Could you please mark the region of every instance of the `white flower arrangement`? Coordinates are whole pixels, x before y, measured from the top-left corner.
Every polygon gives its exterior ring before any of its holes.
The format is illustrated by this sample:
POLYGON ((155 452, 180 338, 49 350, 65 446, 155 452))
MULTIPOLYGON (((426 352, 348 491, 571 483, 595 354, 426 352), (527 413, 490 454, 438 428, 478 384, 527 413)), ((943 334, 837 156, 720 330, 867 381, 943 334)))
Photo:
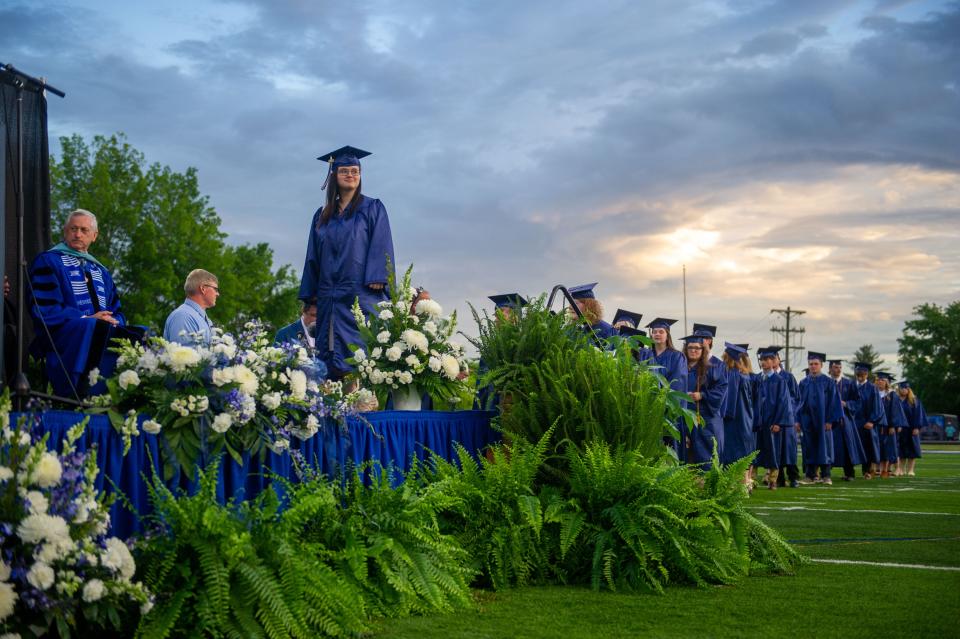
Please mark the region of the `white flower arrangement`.
POLYGON ((96 455, 78 451, 76 443, 85 430, 86 420, 68 431, 59 454, 47 450, 47 436, 35 442, 28 428, 9 426, 9 398, 5 394, 0 401, 0 420, 3 424, 0 446, 0 468, 6 488, 0 495, 0 509, 7 514, 0 526, 5 551, 0 561, 0 635, 10 636, 29 630, 29 636, 55 635, 59 627, 66 627, 82 614, 89 620, 99 618, 105 623, 133 605, 142 607, 150 602, 150 595, 142 584, 133 581, 137 566, 125 543, 107 535, 109 520, 106 503, 98 501, 95 480, 99 472, 96 455), (110 561, 99 560, 100 553, 109 553, 110 561))
POLYGON ((359 378, 371 387, 382 405, 390 391, 413 385, 430 394, 438 405, 457 398, 464 389, 463 378, 468 369, 462 348, 450 341, 456 329, 456 313, 444 319, 441 305, 432 300, 420 300, 414 308, 414 313, 409 312, 417 290, 410 287, 411 265, 398 285, 392 277, 388 287, 392 296, 390 301, 378 303, 378 312, 368 317, 359 306, 359 300, 354 302, 353 313, 364 344, 352 346, 355 355, 348 361, 355 366, 359 378))

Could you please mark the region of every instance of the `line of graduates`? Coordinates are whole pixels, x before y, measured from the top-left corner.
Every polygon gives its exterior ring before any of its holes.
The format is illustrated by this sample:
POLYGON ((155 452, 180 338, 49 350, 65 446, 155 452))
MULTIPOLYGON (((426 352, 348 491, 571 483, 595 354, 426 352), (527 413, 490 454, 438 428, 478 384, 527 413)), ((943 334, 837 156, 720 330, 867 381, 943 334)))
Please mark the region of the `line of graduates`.
MULTIPOLYGON (((878 372, 875 384, 870 381, 871 365, 859 361, 854 365, 856 380, 842 376, 842 360, 827 360, 826 354, 809 351, 807 375, 800 381, 782 367, 778 345, 757 349, 760 373, 753 372, 748 345, 725 342, 721 359, 711 354, 717 327, 695 322, 692 334, 685 337, 682 351, 675 348, 670 330, 676 320, 659 317, 645 325, 653 345, 634 349, 637 360, 657 369, 676 391, 686 393, 701 425, 690 430, 682 419, 677 424, 680 440, 669 440, 681 462, 705 466, 711 462, 715 445, 721 462, 726 465, 757 451, 753 467, 744 480, 752 488, 757 467, 767 469, 762 480, 771 490, 784 485, 832 484, 831 471, 835 465, 843 469, 842 480, 852 481, 859 465, 864 479, 915 474, 916 459, 921 457, 920 432, 928 422, 922 405, 907 381, 900 381, 895 391, 891 376, 878 372), (800 474, 798 448, 802 451, 803 478, 800 474), (822 369, 829 362, 829 375, 822 369)), ((603 310, 594 292, 597 282, 568 289, 584 317, 583 326, 608 343, 648 333, 640 329, 642 314, 618 308, 611 325, 602 320, 603 310)), ((527 303, 517 293, 489 298, 506 313, 527 303)))

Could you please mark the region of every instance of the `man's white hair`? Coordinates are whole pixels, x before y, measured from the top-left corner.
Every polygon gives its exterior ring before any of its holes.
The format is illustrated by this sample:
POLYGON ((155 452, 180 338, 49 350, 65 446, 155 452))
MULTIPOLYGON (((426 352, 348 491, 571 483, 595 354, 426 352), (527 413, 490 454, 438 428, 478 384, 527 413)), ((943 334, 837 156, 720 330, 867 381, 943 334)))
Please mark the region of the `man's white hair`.
POLYGON ((64 231, 65 231, 70 222, 74 217, 81 216, 86 216, 92 220, 92 227, 94 231, 98 231, 98 222, 95 214, 87 210, 78 208, 70 213, 64 224, 64 231))
POLYGON ((201 269, 195 269, 187 275, 184 287, 185 292, 188 296, 198 294, 201 286, 211 284, 218 285, 218 278, 208 271, 201 269))

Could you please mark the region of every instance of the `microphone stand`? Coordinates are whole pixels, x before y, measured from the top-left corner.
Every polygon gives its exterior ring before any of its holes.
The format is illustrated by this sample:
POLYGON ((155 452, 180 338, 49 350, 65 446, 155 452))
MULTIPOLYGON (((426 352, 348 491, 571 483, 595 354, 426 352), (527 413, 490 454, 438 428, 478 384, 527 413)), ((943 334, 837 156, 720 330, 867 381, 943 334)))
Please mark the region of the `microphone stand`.
MULTIPOLYGON (((23 91, 27 89, 39 93, 48 91, 64 99, 65 93, 46 83, 44 79, 31 76, 17 69, 11 64, 0 63, 0 71, 12 76, 12 83, 16 90, 16 116, 17 138, 16 175, 15 185, 17 196, 17 253, 16 257, 17 269, 17 371, 12 385, 14 392, 14 409, 23 410, 31 394, 29 382, 23 370, 24 314, 24 290, 26 266, 24 251, 24 211, 25 207, 23 171, 23 91)), ((33 392, 34 396, 57 400, 78 405, 83 404, 70 399, 50 396, 33 392)))

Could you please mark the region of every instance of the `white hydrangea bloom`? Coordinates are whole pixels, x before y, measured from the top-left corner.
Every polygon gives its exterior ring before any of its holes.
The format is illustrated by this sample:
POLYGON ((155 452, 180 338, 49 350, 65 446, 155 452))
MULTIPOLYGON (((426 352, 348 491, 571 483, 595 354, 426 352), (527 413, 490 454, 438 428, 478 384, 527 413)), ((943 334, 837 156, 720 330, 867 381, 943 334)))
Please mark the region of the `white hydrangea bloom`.
POLYGON ((384 383, 384 376, 382 372, 378 369, 373 369, 369 374, 369 379, 372 384, 378 385, 384 383))
POLYGON ((377 336, 377 341, 381 344, 385 344, 389 342, 391 338, 389 331, 381 331, 377 336))
POLYGON ((362 348, 358 348, 353 354, 355 362, 360 363, 366 361, 366 354, 362 348))
POLYGON ((28 583, 40 590, 46 590, 52 586, 55 580, 55 574, 53 569, 48 565, 42 562, 38 561, 31 568, 26 576, 28 583))
POLYGON ((88 603, 97 601, 101 599, 105 592, 105 587, 103 582, 98 579, 92 579, 85 584, 82 593, 83 601, 88 603))
POLYGON ((371 358, 376 359, 380 358, 383 349, 379 346, 372 349, 371 354, 371 358))
POLYGON ((394 362, 398 361, 401 357, 402 353, 401 349, 396 346, 392 346, 386 350, 386 356, 388 360, 394 362))

